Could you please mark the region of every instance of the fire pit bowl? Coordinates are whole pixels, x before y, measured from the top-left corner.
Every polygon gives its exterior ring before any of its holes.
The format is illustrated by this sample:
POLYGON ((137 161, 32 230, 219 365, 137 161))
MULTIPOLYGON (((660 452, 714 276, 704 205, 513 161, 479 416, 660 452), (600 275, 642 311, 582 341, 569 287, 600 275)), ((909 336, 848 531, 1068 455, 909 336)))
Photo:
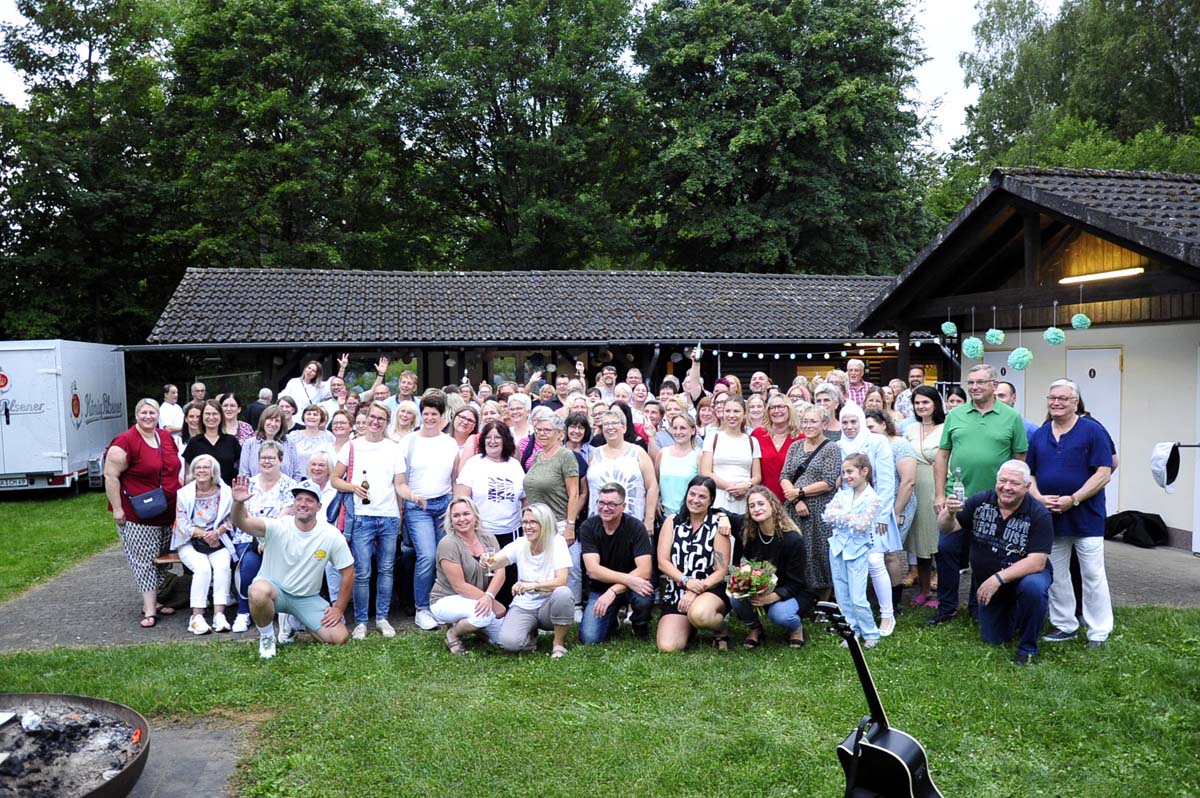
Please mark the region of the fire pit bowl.
POLYGON ((16 718, 0 726, 0 797, 11 795, 29 795, 59 798, 123 798, 131 791, 143 772, 150 750, 150 731, 146 718, 130 708, 113 702, 86 696, 55 694, 0 693, 0 715, 16 712, 16 718), (27 731, 22 720, 26 713, 33 713, 41 719, 41 727, 27 731))

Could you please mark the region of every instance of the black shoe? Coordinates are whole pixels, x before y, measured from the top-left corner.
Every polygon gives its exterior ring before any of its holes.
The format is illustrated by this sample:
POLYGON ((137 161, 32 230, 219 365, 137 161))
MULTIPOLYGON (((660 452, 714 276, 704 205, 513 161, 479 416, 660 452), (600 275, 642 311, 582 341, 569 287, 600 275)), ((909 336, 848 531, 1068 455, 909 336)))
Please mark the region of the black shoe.
POLYGON ((644 641, 649 640, 650 636, 649 625, 641 625, 639 626, 633 626, 632 630, 634 638, 640 641, 644 641))
POLYGON ((1017 651, 1012 662, 1016 666, 1022 667, 1036 663, 1036 655, 1025 653, 1025 652, 1017 651))
POLYGON ((954 614, 941 614, 939 613, 928 619, 924 624, 929 627, 934 627, 948 623, 954 620, 955 616, 954 614))

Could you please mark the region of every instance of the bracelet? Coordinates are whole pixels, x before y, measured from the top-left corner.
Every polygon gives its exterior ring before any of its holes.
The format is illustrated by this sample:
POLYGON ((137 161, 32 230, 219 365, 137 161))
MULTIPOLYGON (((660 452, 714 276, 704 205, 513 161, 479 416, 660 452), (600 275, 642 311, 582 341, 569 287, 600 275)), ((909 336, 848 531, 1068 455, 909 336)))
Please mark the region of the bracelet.
POLYGON ((493 600, 495 600, 496 596, 494 594, 489 591, 484 591, 485 594, 493 600))
POLYGON ((1005 582, 998 571, 993 576, 995 577, 1001 586, 1002 586, 1006 583, 1005 582))

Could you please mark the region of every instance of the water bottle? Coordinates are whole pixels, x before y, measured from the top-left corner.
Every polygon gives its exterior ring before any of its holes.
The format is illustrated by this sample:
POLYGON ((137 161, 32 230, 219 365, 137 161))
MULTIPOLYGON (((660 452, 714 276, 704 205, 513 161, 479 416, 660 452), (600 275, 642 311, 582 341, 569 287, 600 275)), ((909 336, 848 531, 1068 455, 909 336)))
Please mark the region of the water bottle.
POLYGON ((965 503, 965 486, 962 480, 962 471, 961 467, 955 467, 955 478, 952 487, 952 493, 959 503, 965 503))

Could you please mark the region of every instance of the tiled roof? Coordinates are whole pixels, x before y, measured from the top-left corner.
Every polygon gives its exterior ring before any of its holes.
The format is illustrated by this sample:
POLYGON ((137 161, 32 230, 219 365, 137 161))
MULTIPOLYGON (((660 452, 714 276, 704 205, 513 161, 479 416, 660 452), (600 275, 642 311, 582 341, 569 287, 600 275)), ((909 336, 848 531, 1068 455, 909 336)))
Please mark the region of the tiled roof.
POLYGON ((848 337, 848 320, 892 281, 887 277, 615 271, 517 272, 423 272, 194 268, 188 270, 148 339, 150 344, 353 344, 414 344, 476 346, 529 343, 627 343, 680 341, 791 341, 848 337))
POLYGON ((1000 168, 992 174, 992 183, 1021 198, 1147 247, 1166 256, 1200 267, 1200 175, 1124 171, 1034 168, 1000 168))
POLYGON ((953 249, 951 242, 961 237, 969 221, 1011 211, 1016 204, 1060 217, 1066 222, 1084 225, 1117 242, 1126 242, 1200 269, 1200 175, 1108 170, 1026 167, 993 169, 987 184, 964 207, 873 300, 868 300, 848 323, 869 330, 890 319, 905 318, 904 303, 919 298, 905 295, 914 278, 925 276, 930 269, 951 272, 961 264, 952 256, 949 262, 939 262, 939 255, 953 249))

